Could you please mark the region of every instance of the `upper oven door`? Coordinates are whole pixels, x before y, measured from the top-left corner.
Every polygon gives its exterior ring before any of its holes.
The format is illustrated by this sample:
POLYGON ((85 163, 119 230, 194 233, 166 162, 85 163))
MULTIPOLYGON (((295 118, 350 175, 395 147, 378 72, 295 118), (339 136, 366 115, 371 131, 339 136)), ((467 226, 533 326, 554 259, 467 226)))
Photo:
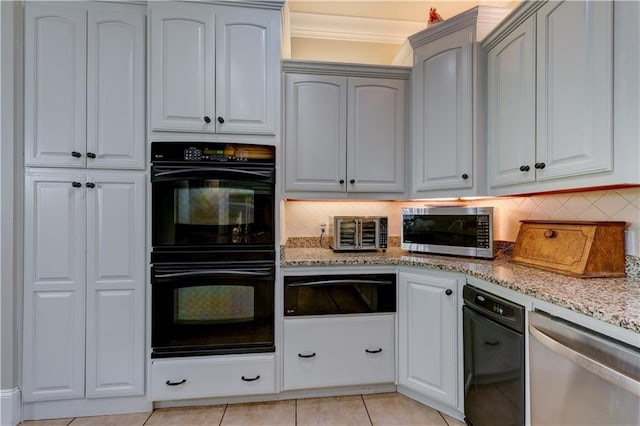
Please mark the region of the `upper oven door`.
POLYGON ((272 167, 239 165, 154 164, 152 168, 152 243, 154 251, 171 250, 207 250, 211 249, 253 246, 274 246, 274 177, 275 171, 272 167))

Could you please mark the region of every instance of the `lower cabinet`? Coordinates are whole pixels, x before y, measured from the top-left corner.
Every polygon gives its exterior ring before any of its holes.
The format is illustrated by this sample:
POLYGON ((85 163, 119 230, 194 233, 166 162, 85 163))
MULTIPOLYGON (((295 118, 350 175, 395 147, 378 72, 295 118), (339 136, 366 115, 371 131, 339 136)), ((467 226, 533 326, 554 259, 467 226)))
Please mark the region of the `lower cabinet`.
POLYGON ((357 385, 395 383, 395 314, 293 318, 284 319, 284 347, 283 354, 284 376, 283 389, 288 390, 357 385))
POLYGON ((462 274, 428 271, 418 271, 410 269, 400 269, 399 278, 398 320, 399 326, 398 352, 399 356, 399 392, 403 387, 424 397, 429 401, 435 401, 454 408, 460 408, 462 403, 458 395, 459 372, 461 365, 462 348, 459 342, 460 311, 458 304, 466 277, 462 274))
POLYGON ((136 172, 29 169, 25 176, 23 366, 22 398, 25 402, 102 397, 143 395, 145 354, 144 344, 145 232, 145 173, 136 172))
POLYGON ((153 360, 151 368, 151 386, 150 391, 151 399, 155 401, 243 395, 264 394, 275 393, 275 356, 271 354, 260 355, 200 357, 165 359, 153 360))

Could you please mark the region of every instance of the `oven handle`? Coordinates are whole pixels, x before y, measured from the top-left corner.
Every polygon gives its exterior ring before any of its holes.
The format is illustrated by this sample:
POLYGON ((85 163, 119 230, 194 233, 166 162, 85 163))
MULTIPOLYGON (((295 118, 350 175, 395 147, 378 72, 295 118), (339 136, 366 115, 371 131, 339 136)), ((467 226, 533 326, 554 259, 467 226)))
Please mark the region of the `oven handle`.
POLYGON ((299 283, 295 283, 287 284, 287 287, 310 287, 314 286, 335 285, 365 284, 380 285, 390 285, 394 284, 390 281, 359 279, 338 279, 334 280, 323 280, 307 282, 299 283))
POLYGON ((241 175, 256 176, 267 179, 272 177, 272 170, 259 171, 230 168, 205 167, 182 169, 171 169, 156 167, 153 173, 153 177, 180 175, 188 173, 209 173, 213 172, 243 174, 241 175))
POLYGON ((273 270, 269 269, 250 271, 224 270, 213 269, 208 270, 188 271, 179 272, 155 274, 154 277, 157 278, 162 278, 185 277, 189 276, 210 275, 236 275, 259 276, 269 276, 273 270))

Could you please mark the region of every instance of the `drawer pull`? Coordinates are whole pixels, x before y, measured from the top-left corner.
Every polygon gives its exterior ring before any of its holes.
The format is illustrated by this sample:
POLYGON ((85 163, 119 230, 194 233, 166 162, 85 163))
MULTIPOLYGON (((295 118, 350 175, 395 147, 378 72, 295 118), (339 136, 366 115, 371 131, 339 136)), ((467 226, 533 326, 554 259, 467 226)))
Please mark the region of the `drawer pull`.
POLYGON ((544 237, 547 238, 554 238, 556 236, 556 232, 552 230, 546 230, 544 234, 544 237))
POLYGON ((165 384, 169 386, 177 386, 186 383, 187 380, 185 379, 181 380, 183 381, 177 382, 172 382, 169 380, 167 380, 165 384))
POLYGON ((371 350, 369 349, 365 349, 365 352, 371 354, 379 353, 382 352, 382 348, 378 348, 380 349, 371 350))
POLYGON ((501 343, 498 341, 485 341, 484 344, 486 345, 493 346, 497 346, 501 343))
POLYGON ((244 376, 241 377, 242 380, 248 382, 256 381, 256 380, 260 379, 260 375, 255 376, 257 377, 251 378, 247 378, 244 376))
POLYGON ((314 352, 310 354, 302 354, 300 353, 297 355, 301 358, 312 358, 316 356, 316 353, 314 352))

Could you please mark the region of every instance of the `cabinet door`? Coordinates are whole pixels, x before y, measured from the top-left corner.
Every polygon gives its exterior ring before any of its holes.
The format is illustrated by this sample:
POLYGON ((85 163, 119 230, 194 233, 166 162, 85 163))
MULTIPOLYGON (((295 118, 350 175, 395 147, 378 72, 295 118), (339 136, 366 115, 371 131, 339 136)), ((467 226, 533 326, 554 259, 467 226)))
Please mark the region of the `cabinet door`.
POLYGON ((98 168, 132 168, 145 169, 144 149, 145 143, 145 16, 146 8, 142 6, 120 5, 91 5, 88 12, 87 87, 87 166, 98 168))
POLYGON ((473 184, 473 136, 472 132, 473 78, 473 30, 465 29, 444 37, 417 49, 415 53, 415 64, 413 69, 414 95, 413 134, 414 146, 414 191, 422 191, 448 189, 471 188, 473 184))
POLYGON ((27 171, 25 179, 24 280, 23 367, 23 400, 27 402, 58 399, 79 398, 84 396, 85 326, 84 316, 85 298, 85 190, 79 185, 85 181, 85 174, 81 171, 59 171, 31 169, 27 171))
POLYGON ((545 180, 611 170, 613 165, 612 99, 613 85, 613 2, 582 2, 566 1, 546 3, 537 13, 537 163, 545 166, 536 170, 537 180, 545 180))
POLYGON ((86 10, 81 7, 41 3, 32 4, 28 2, 25 7, 25 165, 30 166, 85 167, 86 103, 86 10))
POLYGON ((144 318, 145 248, 145 218, 144 214, 145 174, 133 172, 126 173, 105 171, 89 173, 87 192, 87 286, 86 397, 142 395, 144 391, 144 318))
POLYGON ((150 87, 151 129, 157 131, 213 132, 215 128, 215 78, 214 74, 215 48, 215 16, 211 5, 160 3, 153 3, 150 7, 150 50, 150 87))
POLYGON ((285 191, 344 192, 346 187, 346 120, 347 78, 339 76, 327 76, 296 74, 286 74, 285 81, 286 88, 285 113, 286 118, 285 131, 285 191))
POLYGON ((400 272, 399 280, 399 384, 418 392, 428 397, 455 407, 457 403, 457 380, 458 363, 456 299, 458 286, 458 277, 445 275, 416 274, 400 272), (447 290, 452 290, 451 294, 447 295, 447 290))
POLYGON ((216 132, 225 133, 275 134, 277 112, 280 107, 278 102, 280 90, 279 34, 280 16, 279 12, 233 7, 222 7, 216 11, 216 108, 217 113, 216 132))
POLYGON ((350 77, 348 81, 347 140, 347 191, 352 192, 404 192, 404 131, 405 81, 401 80, 350 77))
POLYGON ((535 16, 530 18, 497 44, 487 53, 488 83, 488 140, 489 154, 488 158, 490 182, 491 188, 520 183, 535 181, 535 51, 535 16))

